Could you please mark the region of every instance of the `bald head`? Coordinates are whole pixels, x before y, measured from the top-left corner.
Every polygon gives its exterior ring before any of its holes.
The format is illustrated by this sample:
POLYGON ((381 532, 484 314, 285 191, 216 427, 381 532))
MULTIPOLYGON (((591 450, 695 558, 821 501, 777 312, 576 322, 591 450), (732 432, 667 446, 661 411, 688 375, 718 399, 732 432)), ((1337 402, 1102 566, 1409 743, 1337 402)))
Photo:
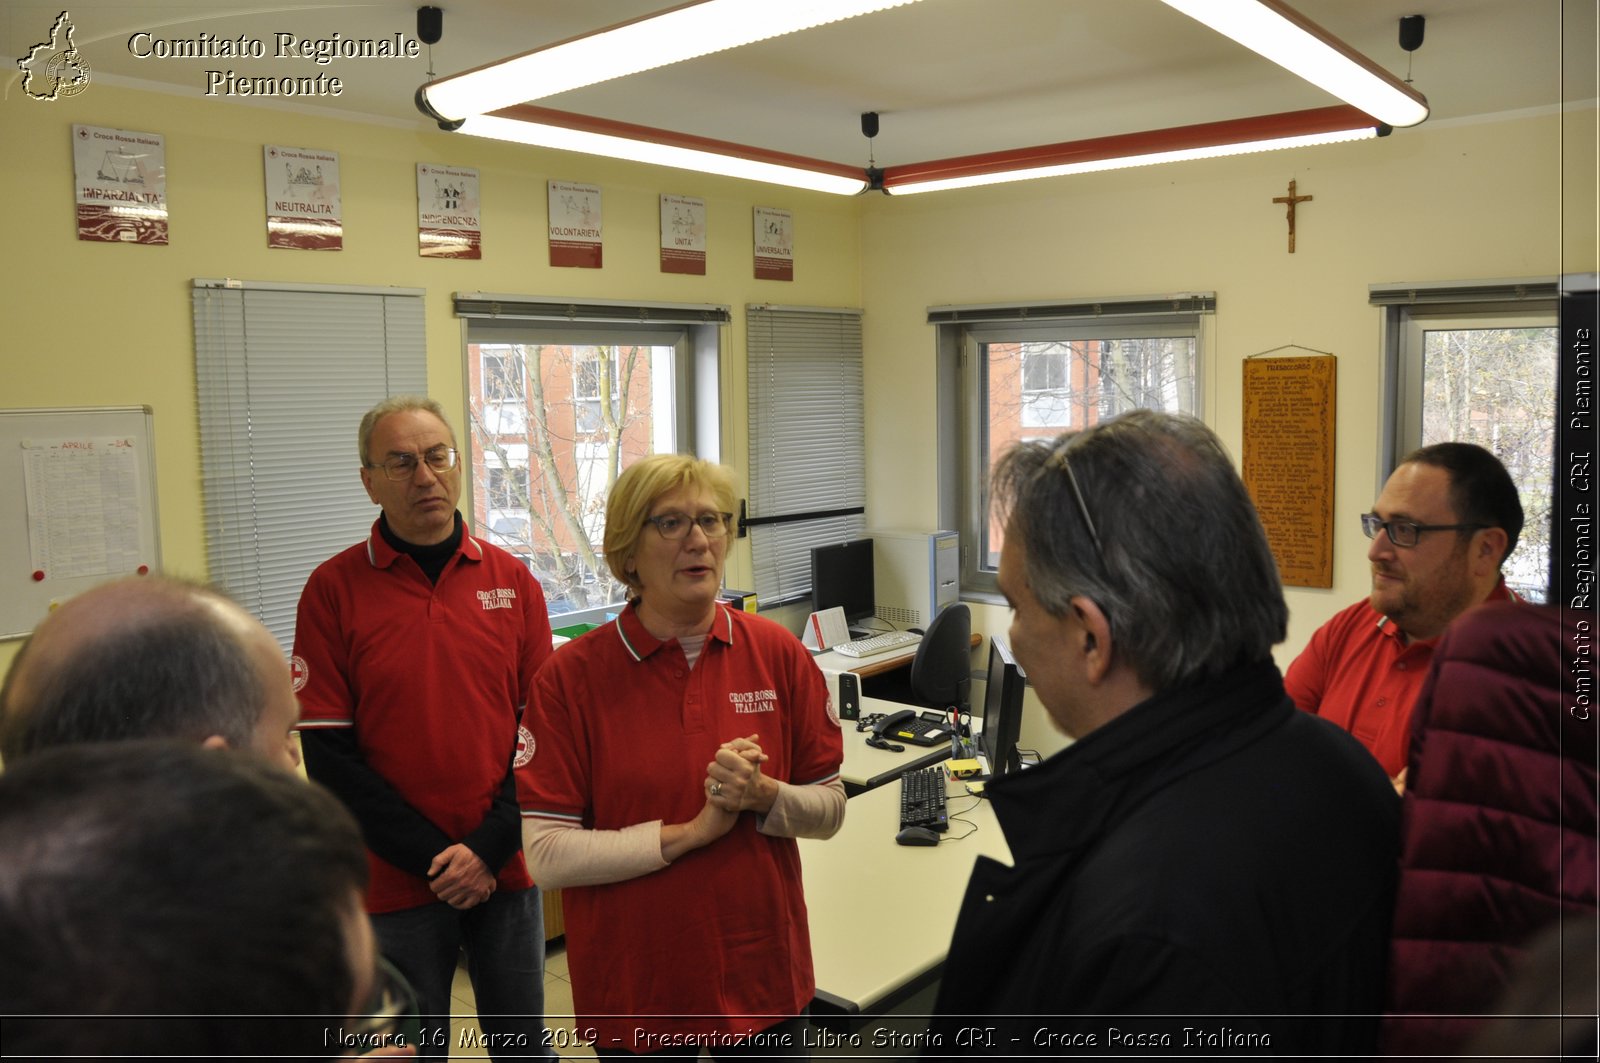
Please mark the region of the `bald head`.
POLYGON ((9 764, 40 749, 64 744, 156 737, 170 737, 255 751, 292 768, 298 761, 290 731, 299 718, 286 664, 274 638, 258 621, 226 597, 200 585, 164 577, 139 577, 105 583, 67 601, 43 620, 13 662, 0 693, 0 754, 9 764))

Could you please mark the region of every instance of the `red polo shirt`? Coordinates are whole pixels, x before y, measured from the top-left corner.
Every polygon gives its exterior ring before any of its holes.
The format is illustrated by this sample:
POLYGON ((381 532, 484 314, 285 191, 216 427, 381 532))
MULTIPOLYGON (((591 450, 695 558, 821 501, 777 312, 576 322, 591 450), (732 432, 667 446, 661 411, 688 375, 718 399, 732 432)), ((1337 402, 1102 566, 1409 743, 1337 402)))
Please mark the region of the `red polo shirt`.
MULTIPOLYGON (((1392 779, 1406 767, 1412 709, 1429 670, 1437 638, 1405 642, 1396 624, 1372 608, 1367 598, 1343 610, 1318 629, 1285 673, 1285 687, 1299 709, 1324 717, 1349 732, 1375 756, 1392 779)), ((1502 580, 1486 600, 1505 600, 1513 597, 1502 580)))
MULTIPOLYGON (((618 619, 558 649, 535 678, 527 714, 534 754, 516 770, 522 814, 608 831, 648 821, 687 822, 702 808, 706 766, 724 741, 758 733, 768 777, 797 785, 822 784, 838 777, 843 742, 821 674, 796 636, 769 620, 719 604, 709 635, 692 670, 676 640, 663 642, 648 634, 630 605, 618 619)), ((814 996, 814 979, 798 849, 794 839, 758 833, 755 814, 744 814, 729 834, 653 873, 621 882, 562 889, 574 1002, 582 1025, 597 1028, 601 1046, 643 1050, 633 1031, 684 1037, 741 1036, 799 1012, 814 996)))
MULTIPOLYGON (((303 729, 351 727, 368 765, 394 787, 401 797, 450 837, 459 841, 479 826, 504 782, 519 742, 520 709, 533 676, 552 649, 543 593, 524 563, 503 550, 466 535, 436 583, 431 583, 415 561, 389 547, 375 524, 367 540, 336 555, 312 572, 299 603, 295 641, 303 729)), ((377 914, 436 902, 427 880, 397 868, 369 851, 368 910, 377 914)), ((520 849, 497 873, 499 889, 526 889, 532 884, 520 849)))

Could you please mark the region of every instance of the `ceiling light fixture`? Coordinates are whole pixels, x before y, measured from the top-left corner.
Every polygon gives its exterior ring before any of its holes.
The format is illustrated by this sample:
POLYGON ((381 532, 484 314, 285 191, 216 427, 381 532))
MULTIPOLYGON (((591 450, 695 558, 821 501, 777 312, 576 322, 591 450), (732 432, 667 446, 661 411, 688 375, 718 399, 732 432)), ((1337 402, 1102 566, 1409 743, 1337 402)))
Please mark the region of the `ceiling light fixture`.
POLYGON ((538 146, 765 182, 843 195, 856 195, 868 186, 862 168, 686 134, 526 105, 521 105, 467 118, 460 132, 538 146))
POLYGON ((763 40, 915 2, 919 0, 695 0, 656 14, 596 31, 426 84, 418 91, 418 105, 434 118, 449 122, 763 40))
POLYGON ((1408 127, 1426 120, 1430 111, 1425 97, 1279 0, 1162 0, 1170 6, 1230 38, 1390 126, 1408 127))
POLYGON ((1351 106, 1337 106, 1046 145, 884 168, 881 186, 894 196, 1115 169, 1373 138, 1388 134, 1390 128, 1351 106))

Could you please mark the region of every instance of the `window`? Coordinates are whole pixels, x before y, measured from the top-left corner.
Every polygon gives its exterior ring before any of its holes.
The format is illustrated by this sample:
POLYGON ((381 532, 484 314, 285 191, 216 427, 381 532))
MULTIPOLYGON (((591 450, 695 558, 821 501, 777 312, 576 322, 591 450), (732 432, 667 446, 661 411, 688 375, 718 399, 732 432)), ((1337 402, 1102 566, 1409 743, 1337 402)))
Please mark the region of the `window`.
POLYGON ((716 460, 716 355, 725 308, 614 306, 563 302, 557 310, 533 300, 494 301, 458 295, 457 312, 468 320, 466 352, 469 441, 463 441, 464 459, 471 465, 471 519, 481 535, 521 558, 540 581, 552 616, 613 608, 625 600, 625 588, 613 579, 603 557, 604 511, 607 493, 621 471, 637 458, 656 452, 696 453, 716 460))
POLYGON ((861 323, 859 310, 775 307, 747 306, 748 395, 750 424, 749 519, 757 598, 763 607, 810 595, 810 554, 813 547, 862 537, 865 528, 864 421, 861 323))
POLYGON ((1557 344, 1557 307, 1554 281, 1464 286, 1383 286, 1372 289, 1372 302, 1386 307, 1386 344, 1388 351, 1389 437, 1376 491, 1406 453, 1420 446, 1447 441, 1472 442, 1492 451, 1504 464, 1518 488, 1524 511, 1524 529, 1502 570, 1509 587, 1532 601, 1545 601, 1548 590, 1551 511, 1554 474, 1557 344))
POLYGON ((375 512, 360 484, 356 436, 361 414, 391 394, 424 392, 427 385, 422 290, 330 288, 196 279, 193 303, 207 549, 211 578, 261 619, 286 650, 292 645, 296 608, 306 578, 318 564, 367 536, 375 512))
POLYGON ((1185 295, 1163 300, 1112 300, 1092 306, 934 308, 929 321, 938 327, 941 358, 941 423, 964 426, 941 434, 941 524, 959 529, 962 538, 962 592, 993 593, 1004 531, 991 512, 988 487, 994 463, 1018 442, 1053 438, 1064 431, 1082 429, 1130 409, 1151 408, 1192 414, 1198 412, 1201 323, 1215 301, 1208 295, 1185 295))

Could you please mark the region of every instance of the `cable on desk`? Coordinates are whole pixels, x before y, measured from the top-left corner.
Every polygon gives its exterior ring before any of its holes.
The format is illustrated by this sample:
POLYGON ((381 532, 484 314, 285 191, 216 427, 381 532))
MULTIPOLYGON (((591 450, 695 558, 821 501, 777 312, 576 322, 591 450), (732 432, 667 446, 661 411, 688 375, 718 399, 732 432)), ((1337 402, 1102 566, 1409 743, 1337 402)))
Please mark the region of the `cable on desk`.
POLYGON ((983 798, 977 795, 970 795, 975 798, 972 804, 955 812, 948 812, 947 818, 950 823, 959 822, 967 825, 970 829, 959 835, 952 835, 947 833, 941 838, 941 842, 952 842, 964 840, 979 831, 981 827, 975 822, 961 817, 966 813, 972 812, 982 802, 983 798))

